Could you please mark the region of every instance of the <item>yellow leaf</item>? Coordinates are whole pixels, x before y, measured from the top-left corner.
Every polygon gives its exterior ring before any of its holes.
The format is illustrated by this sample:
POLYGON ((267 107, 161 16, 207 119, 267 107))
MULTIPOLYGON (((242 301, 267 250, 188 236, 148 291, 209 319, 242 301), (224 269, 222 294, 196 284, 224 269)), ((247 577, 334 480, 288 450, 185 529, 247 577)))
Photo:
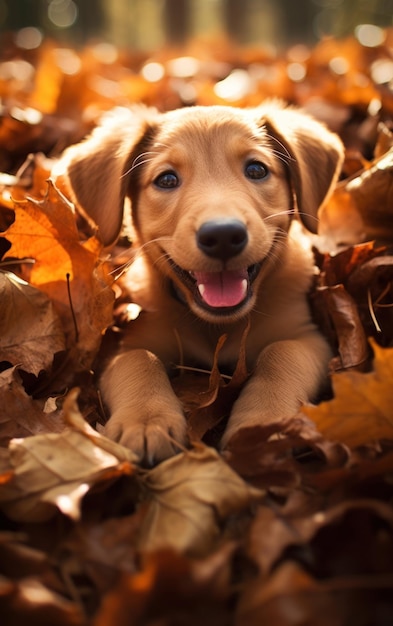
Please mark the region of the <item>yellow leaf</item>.
POLYGON ((365 374, 353 371, 348 371, 333 375, 333 382, 334 398, 317 406, 304 406, 301 411, 314 421, 319 431, 328 439, 343 443, 353 448, 381 439, 393 439, 393 349, 383 349, 372 340, 372 345, 374 352, 374 368, 372 372, 365 374))

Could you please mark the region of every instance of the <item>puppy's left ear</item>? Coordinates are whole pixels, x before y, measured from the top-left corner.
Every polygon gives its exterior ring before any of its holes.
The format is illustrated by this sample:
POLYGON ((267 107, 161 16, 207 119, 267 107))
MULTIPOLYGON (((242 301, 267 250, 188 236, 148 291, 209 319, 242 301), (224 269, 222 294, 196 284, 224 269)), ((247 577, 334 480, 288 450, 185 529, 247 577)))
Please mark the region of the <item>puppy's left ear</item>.
POLYGON ((155 110, 141 106, 130 109, 115 109, 104 117, 101 124, 82 142, 68 148, 52 171, 52 176, 55 180, 59 175, 63 178, 73 201, 79 211, 88 221, 92 221, 98 228, 98 236, 106 248, 113 245, 121 230, 125 197, 128 191, 129 175, 132 169, 133 152, 140 143, 152 132, 159 115, 155 110))
POLYGON ((271 139, 272 148, 282 159, 287 164, 296 200, 299 215, 306 228, 315 234, 318 229, 318 210, 328 198, 339 176, 344 156, 344 147, 338 136, 331 132, 322 124, 300 111, 293 109, 281 109, 274 106, 265 111, 261 108, 263 113, 262 124, 266 127, 268 135, 271 139))

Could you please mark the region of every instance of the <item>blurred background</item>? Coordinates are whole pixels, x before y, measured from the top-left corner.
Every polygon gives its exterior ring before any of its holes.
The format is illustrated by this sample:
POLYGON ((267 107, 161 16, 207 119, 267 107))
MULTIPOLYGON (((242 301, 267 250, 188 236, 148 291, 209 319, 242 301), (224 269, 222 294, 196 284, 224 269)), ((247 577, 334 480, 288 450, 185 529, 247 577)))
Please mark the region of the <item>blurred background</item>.
POLYGON ((327 35, 341 37, 352 34, 358 25, 371 24, 382 27, 393 26, 393 0, 0 0, 0 29, 2 34, 26 28, 33 28, 30 32, 32 40, 47 36, 74 44, 84 44, 94 39, 103 39, 118 46, 143 50, 154 49, 167 44, 182 45, 187 39, 203 36, 228 36, 235 42, 248 45, 258 43, 286 46, 300 42, 312 44, 327 35))

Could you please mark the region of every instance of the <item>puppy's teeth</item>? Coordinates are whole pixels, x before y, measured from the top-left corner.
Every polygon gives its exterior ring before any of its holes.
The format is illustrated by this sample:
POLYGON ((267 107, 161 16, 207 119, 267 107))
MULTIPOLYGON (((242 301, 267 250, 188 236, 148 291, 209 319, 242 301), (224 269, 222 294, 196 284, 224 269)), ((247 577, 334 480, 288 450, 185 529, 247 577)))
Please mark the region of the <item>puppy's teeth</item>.
POLYGON ((243 279, 241 285, 242 283, 242 288, 244 293, 247 293, 248 286, 248 282, 247 279, 243 279))
POLYGON ((198 286, 198 290, 200 294, 202 297, 202 299, 206 290, 206 288, 204 284, 199 284, 198 286))

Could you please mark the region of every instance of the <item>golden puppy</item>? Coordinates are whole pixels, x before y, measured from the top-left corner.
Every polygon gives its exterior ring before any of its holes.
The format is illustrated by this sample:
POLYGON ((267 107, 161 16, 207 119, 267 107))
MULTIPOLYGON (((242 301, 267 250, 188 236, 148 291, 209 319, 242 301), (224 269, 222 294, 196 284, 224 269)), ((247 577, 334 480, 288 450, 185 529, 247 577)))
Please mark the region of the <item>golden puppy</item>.
POLYGON ((312 258, 288 232, 296 208, 305 227, 316 232, 318 207, 325 201, 339 174, 344 149, 339 139, 320 124, 301 112, 272 103, 250 110, 219 106, 187 108, 162 114, 149 109, 115 111, 86 141, 69 149, 60 165, 66 170, 74 203, 98 225, 98 233, 107 247, 116 241, 121 229, 125 197, 131 200, 133 222, 149 274, 148 291, 152 306, 133 323, 121 354, 115 357, 102 377, 101 388, 111 415, 106 427, 106 434, 134 450, 144 462, 154 463, 171 455, 185 442, 186 426, 181 404, 172 389, 168 375, 172 363, 210 368, 218 339, 224 331, 229 336, 219 356, 221 370, 231 373, 238 358, 240 341, 247 321, 251 324, 247 339, 247 363, 252 375, 233 407, 224 435, 223 447, 239 428, 290 417, 317 393, 326 373, 331 350, 311 320, 307 299, 313 273, 312 258))

